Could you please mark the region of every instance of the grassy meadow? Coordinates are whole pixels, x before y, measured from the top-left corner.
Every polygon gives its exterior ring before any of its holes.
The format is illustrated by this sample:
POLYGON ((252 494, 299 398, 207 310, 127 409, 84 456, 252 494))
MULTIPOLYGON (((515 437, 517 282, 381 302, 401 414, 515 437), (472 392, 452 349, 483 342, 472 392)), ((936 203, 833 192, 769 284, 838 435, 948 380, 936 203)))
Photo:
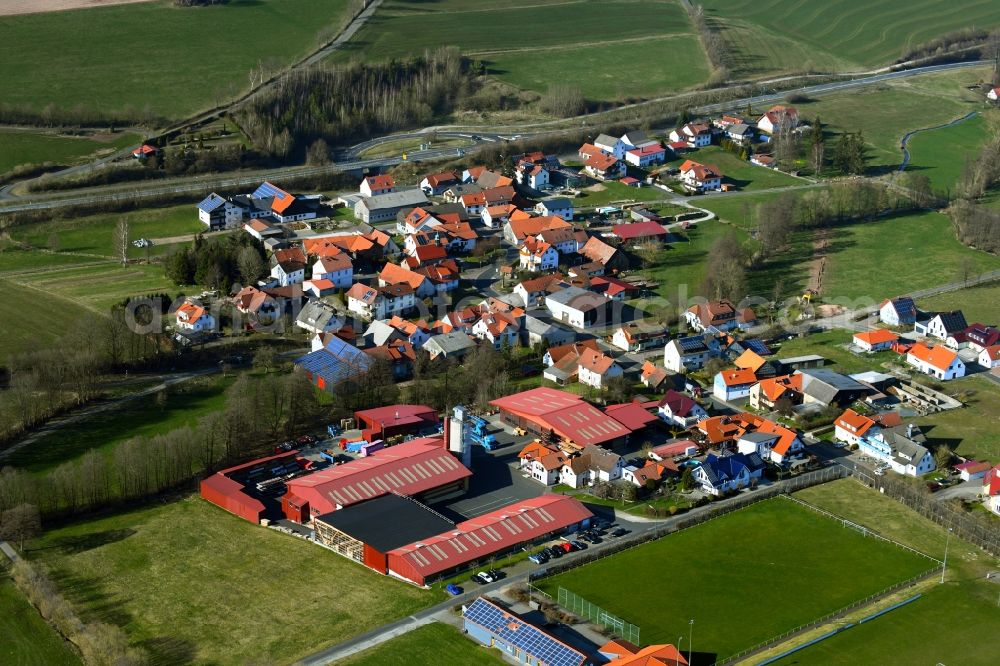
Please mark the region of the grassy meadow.
POLYGON ((175 501, 51 530, 27 546, 28 556, 46 569, 85 619, 94 619, 121 625, 135 643, 150 652, 151 663, 247 664, 264 655, 275 663, 290 663, 313 652, 409 614, 438 599, 433 594, 377 574, 334 553, 300 540, 248 523, 194 496, 175 501), (289 631, 288 618, 308 616, 309 631, 289 631))
POLYGON ((772 169, 755 165, 743 160, 722 147, 713 145, 701 148, 684 154, 667 163, 678 167, 689 159, 700 163, 718 167, 723 176, 723 183, 731 185, 741 190, 761 190, 773 188, 806 184, 806 181, 772 169))
POLYGON ((955 309, 961 309, 965 315, 968 322, 978 322, 990 325, 1000 325, 1000 282, 951 292, 919 300, 916 305, 926 311, 945 311, 955 309))
POLYGON ((965 408, 938 412, 914 420, 923 428, 931 444, 947 444, 958 454, 967 458, 1000 462, 1000 440, 996 437, 1000 427, 1000 386, 981 376, 967 378, 959 381, 945 383, 945 390, 963 401, 965 408))
POLYGON ((469 664, 476 664, 500 666, 507 663, 498 652, 480 645, 461 633, 458 629, 450 625, 435 622, 417 628, 380 645, 376 646, 337 662, 339 666, 409 666, 413 664, 435 664, 435 666, 465 666, 469 664))
POLYGON ((89 314, 86 309, 60 298, 31 289, 24 288, 12 282, 0 279, 0 289, 3 293, 4 304, 15 313, 44 312, 44 326, 31 325, 38 319, 19 317, 3 317, 0 321, 0 366, 4 365, 9 354, 24 352, 55 341, 74 323, 89 314))
POLYGON ((113 134, 93 136, 76 136, 41 130, 0 129, 0 174, 10 170, 19 165, 51 163, 65 165, 74 163, 88 157, 95 157, 111 153, 140 141, 141 137, 135 133, 121 132, 113 134))
POLYGON ((959 0, 947 4, 933 0, 914 0, 905 3, 891 2, 872 3, 861 0, 843 0, 827 3, 805 2, 798 0, 771 0, 767 3, 748 0, 704 0, 703 5, 710 20, 715 21, 734 50, 737 72, 759 74, 783 71, 853 71, 887 65, 904 55, 906 51, 946 34, 971 26, 986 28, 1000 25, 1000 5, 982 0, 959 0))
POLYGON ((520 88, 544 93, 552 83, 565 83, 579 88, 589 100, 620 100, 654 96, 700 84, 708 76, 708 65, 686 14, 679 4, 662 0, 512 0, 486 5, 465 0, 443 0, 431 3, 406 0, 386 0, 374 18, 346 46, 330 55, 337 63, 359 58, 366 61, 403 57, 443 46, 457 46, 466 57, 483 62, 491 75, 520 88))
POLYGON ((192 8, 176 7, 168 0, 154 2, 5 17, 0 18, 0 98, 6 103, 40 111, 49 104, 69 110, 79 106, 107 114, 122 113, 128 109, 154 117, 179 118, 226 100, 248 87, 248 72, 262 62, 270 74, 317 48, 320 35, 330 38, 345 16, 347 0, 232 0, 226 5, 192 8))
POLYGON ((929 177, 932 188, 936 191, 952 191, 961 176, 967 160, 976 156, 988 138, 986 121, 980 114, 953 126, 923 132, 913 135, 908 142, 908 147, 911 157, 907 172, 923 173, 929 177))
POLYGON ((16 587, 9 576, 5 557, 4 564, 0 565, 0 662, 8 666, 31 666, 74 665, 81 664, 81 660, 66 641, 61 638, 43 619, 16 587))
POLYGON ((561 585, 640 627, 643 643, 672 642, 687 631, 688 618, 696 620, 694 650, 723 658, 932 568, 931 560, 869 538, 784 499, 776 498, 539 582, 538 586, 554 596, 561 585), (622 595, 623 577, 643 581, 622 595), (718 622, 718 618, 737 614, 753 622, 718 622), (670 568, 670 576, 662 576, 664 565, 670 568), (689 557, 693 553, 706 554, 703 559, 689 557))

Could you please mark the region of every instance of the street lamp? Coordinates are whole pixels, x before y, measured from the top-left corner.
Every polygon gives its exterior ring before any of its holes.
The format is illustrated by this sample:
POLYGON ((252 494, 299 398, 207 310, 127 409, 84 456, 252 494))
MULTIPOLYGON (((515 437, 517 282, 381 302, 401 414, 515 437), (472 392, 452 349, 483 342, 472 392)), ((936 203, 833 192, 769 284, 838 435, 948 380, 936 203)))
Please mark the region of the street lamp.
POLYGON ((949 545, 950 545, 950 538, 953 528, 949 528, 946 539, 946 548, 943 561, 942 562, 942 569, 940 583, 942 584, 944 583, 945 571, 947 562, 949 545))
POLYGON ((692 650, 693 632, 694 618, 689 621, 689 634, 688 657, 688 663, 690 666, 691 660, 692 650))

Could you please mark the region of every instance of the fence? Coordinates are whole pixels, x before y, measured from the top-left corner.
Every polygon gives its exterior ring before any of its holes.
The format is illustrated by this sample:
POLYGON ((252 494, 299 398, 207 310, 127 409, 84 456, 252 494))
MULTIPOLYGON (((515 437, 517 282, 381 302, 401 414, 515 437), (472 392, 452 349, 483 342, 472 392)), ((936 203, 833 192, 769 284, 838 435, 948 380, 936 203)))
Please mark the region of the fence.
POLYGON ((640 632, 639 627, 621 618, 590 602, 569 590, 559 586, 557 600, 562 607, 591 622, 599 624, 609 628, 618 636, 635 644, 639 644, 640 632))
MULTIPOLYGON (((752 654, 777 644, 793 636, 843 616, 852 611, 869 605, 878 600, 905 588, 910 587, 938 573, 937 566, 905 581, 893 585, 881 591, 852 603, 826 615, 775 636, 754 646, 715 662, 715 666, 723 666, 734 663, 752 654)), ((865 620, 871 619, 877 615, 873 614, 865 618, 865 620)))

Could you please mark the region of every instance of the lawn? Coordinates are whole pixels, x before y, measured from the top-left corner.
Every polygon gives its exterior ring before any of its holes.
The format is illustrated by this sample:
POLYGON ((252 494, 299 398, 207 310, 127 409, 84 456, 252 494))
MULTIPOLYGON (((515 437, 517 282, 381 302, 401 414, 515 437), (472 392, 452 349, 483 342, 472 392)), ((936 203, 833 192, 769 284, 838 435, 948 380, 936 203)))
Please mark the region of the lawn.
POLYGON ((15 586, 9 577, 5 563, 0 568, 0 662, 8 666, 40 666, 80 664, 80 659, 70 646, 46 623, 15 586))
MULTIPOLYGON (((984 581, 985 571, 995 569, 993 559, 961 540, 952 538, 948 552, 949 572, 947 585, 933 587, 918 601, 797 653, 777 663, 787 666, 794 664, 960 663, 974 665, 995 663, 995 659, 982 649, 981 636, 992 635, 1000 622, 1000 607, 996 604, 1000 587, 984 581)), ((941 527, 893 500, 850 479, 843 479, 796 492, 797 497, 858 523, 876 529, 882 534, 939 558, 943 558, 947 535, 941 527)))
POLYGON ((1000 258, 968 248, 959 242, 949 219, 943 214, 929 211, 882 218, 872 222, 857 222, 836 229, 831 243, 822 290, 824 300, 849 299, 854 305, 874 304, 884 299, 944 283, 962 280, 967 267, 971 275, 1000 268, 1000 258))
POLYGON ((422 626, 382 644, 337 662, 338 666, 409 666, 413 664, 433 664, 437 666, 465 666, 469 664, 493 664, 499 666, 506 663, 498 651, 492 650, 478 644, 452 626, 435 622, 422 626))
POLYGON ((98 155, 104 153, 110 153, 140 141, 139 135, 124 132, 96 137, 84 137, 60 134, 52 131, 32 130, 0 129, 0 174, 22 164, 40 164, 48 162, 64 165, 74 163, 85 157, 98 155))
POLYGON ((683 162, 689 159, 704 164, 716 166, 723 175, 723 182, 742 190, 757 190, 807 184, 805 180, 788 175, 779 171, 751 164, 719 146, 707 146, 685 154, 667 164, 679 167, 683 162))
POLYGON ((0 280, 0 290, 4 295, 2 300, 11 313, 44 313, 44 326, 33 325, 37 320, 20 316, 7 316, 0 319, 0 366, 5 365, 8 355, 34 349, 51 343, 67 332, 73 323, 89 315, 83 308, 59 298, 32 290, 23 289, 9 281, 0 280))
MULTIPOLYGON (((56 240, 58 252, 95 254, 113 258, 115 254, 113 237, 119 220, 125 220, 129 226, 129 237, 134 240, 140 238, 156 239, 190 235, 204 231, 206 227, 197 219, 197 212, 192 204, 168 207, 147 209, 126 213, 104 214, 70 218, 61 218, 15 227, 12 234, 13 239, 35 247, 52 248, 51 241, 56 240)), ((130 255, 136 258, 145 257, 145 250, 130 246, 130 255)))
POLYGON ((919 300, 917 304, 920 309, 931 312, 961 309, 969 323, 979 322, 991 325, 1000 324, 1000 283, 993 283, 988 285, 978 286, 951 292, 919 300))
POLYGON ((233 0, 224 6, 177 8, 168 0, 146 3, 4 17, 0 21, 0 64, 0 99, 13 106, 25 106, 40 112, 49 103, 65 109, 81 107, 103 113, 149 114, 155 117, 179 118, 229 99, 248 86, 248 72, 262 62, 267 76, 318 47, 320 34, 329 38, 345 17, 346 0, 233 0))
POLYGON ((485 5, 464 0, 443 0, 431 3, 402 0, 388 0, 345 48, 334 52, 331 58, 339 62, 355 59, 369 61, 414 55, 443 46, 454 46, 471 59, 481 61, 492 75, 521 88, 544 93, 552 83, 567 83, 580 89, 589 100, 624 100, 637 97, 649 97, 699 84, 708 76, 708 65, 685 12, 678 3, 655 0, 519 0, 485 5), (630 21, 619 20, 626 13, 630 21))
POLYGON ((970 377, 959 381, 945 383, 945 390, 952 394, 961 392, 965 395, 959 398, 968 406, 959 409, 940 412, 916 419, 915 422, 922 426, 931 444, 946 443, 963 457, 1000 462, 1000 439, 997 435, 1000 430, 1000 386, 983 377, 970 377))
POLYGON ((695 619, 694 651, 712 653, 723 658, 929 569, 932 562, 916 554, 874 540, 784 499, 775 498, 543 581, 537 585, 553 596, 561 585, 640 627, 643 643, 672 642, 687 632, 689 619, 695 619), (641 581, 641 585, 629 585, 629 594, 622 594, 623 581, 641 581), (722 623, 718 618, 742 618, 722 623), (670 576, 662 575, 666 565, 670 576))
POLYGON ((5 275, 54 268, 73 266, 83 264, 101 263, 107 261, 100 257, 32 250, 23 250, 18 247, 8 247, 0 251, 0 275, 5 275))
POLYGON ((265 654, 272 663, 288 663, 320 649, 409 614, 435 601, 437 596, 373 572, 338 555, 307 542, 248 523, 192 495, 178 501, 52 530, 30 545, 28 556, 44 565, 86 619, 96 619, 121 625, 133 640, 151 653, 153 663, 245 664, 265 654), (294 617, 307 619, 308 630, 289 631, 288 620, 294 617))
POLYGON ((225 403, 225 390, 232 382, 231 378, 215 376, 187 382, 166 392, 163 403, 159 404, 155 395, 136 398, 112 409, 98 413, 82 422, 43 436, 30 446, 23 448, 3 462, 34 472, 43 472, 82 455, 90 449, 109 451, 117 444, 133 437, 149 437, 187 426, 194 426, 203 415, 222 409, 225 403))
POLYGON ((981 114, 949 127, 931 130, 913 135, 907 143, 911 159, 906 171, 920 173, 929 176, 934 191, 952 191, 961 176, 967 160, 977 156, 988 137, 986 121, 981 114))
POLYGON ((783 342, 776 353, 779 358, 788 358, 806 355, 817 354, 829 359, 839 370, 849 374, 882 369, 882 364, 900 358, 892 352, 858 355, 847 350, 843 345, 851 343, 853 333, 842 329, 834 329, 783 342))
POLYGON ((582 195, 573 200, 574 208, 579 211, 581 209, 620 203, 663 201, 667 200, 668 194, 655 187, 630 187, 614 180, 591 186, 595 189, 581 189, 582 195))
POLYGON ((129 296, 173 291, 177 287, 167 279, 161 265, 131 264, 124 266, 113 264, 102 264, 93 266, 59 269, 24 276, 12 275, 10 281, 25 285, 36 290, 68 299, 80 306, 103 313, 129 296))
POLYGON ((914 0, 906 3, 892 2, 873 3, 862 0, 843 0, 831 3, 803 2, 799 0, 774 0, 764 3, 747 0, 705 0, 703 4, 710 19, 721 23, 724 28, 732 24, 745 30, 752 29, 756 39, 736 39, 731 42, 738 50, 737 70, 770 71, 832 70, 886 65, 897 59, 908 49, 925 43, 944 34, 971 26, 982 28, 1000 25, 1000 5, 982 0, 959 0, 947 4, 932 0, 914 0), (766 43, 775 39, 781 48, 766 48, 766 43), (790 52, 785 45, 790 43, 799 46, 790 52), (845 64, 840 67, 830 67, 838 61, 845 64))

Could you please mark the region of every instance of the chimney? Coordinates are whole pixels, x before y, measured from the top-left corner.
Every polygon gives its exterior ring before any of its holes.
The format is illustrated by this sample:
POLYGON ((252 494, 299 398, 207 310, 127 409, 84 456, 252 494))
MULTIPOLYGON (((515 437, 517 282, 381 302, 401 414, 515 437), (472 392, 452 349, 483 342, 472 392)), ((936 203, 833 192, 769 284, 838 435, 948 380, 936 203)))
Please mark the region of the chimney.
POLYGON ((908 438, 912 438, 915 428, 914 424, 911 423, 907 425, 907 436, 908 438))

